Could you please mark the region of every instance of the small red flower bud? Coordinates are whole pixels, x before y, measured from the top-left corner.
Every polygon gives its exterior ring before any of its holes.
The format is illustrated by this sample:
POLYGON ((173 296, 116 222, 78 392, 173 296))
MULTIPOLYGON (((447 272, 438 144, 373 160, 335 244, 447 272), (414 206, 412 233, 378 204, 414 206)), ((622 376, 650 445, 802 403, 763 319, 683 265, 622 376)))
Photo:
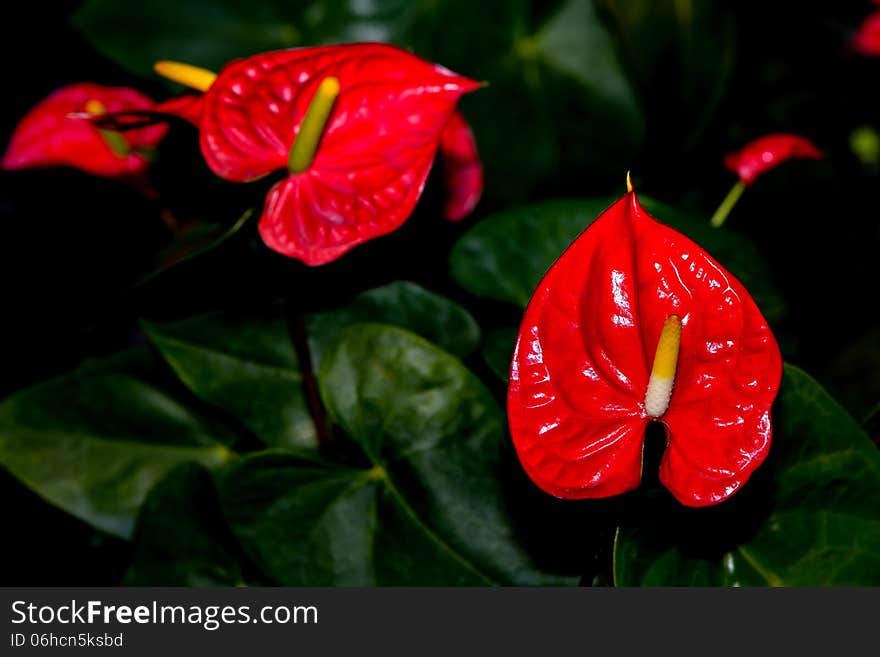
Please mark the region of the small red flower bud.
POLYGON ((728 154, 724 161, 725 166, 738 175, 744 184, 749 185, 762 174, 790 159, 797 158, 819 159, 823 157, 822 152, 811 142, 803 137, 793 134, 778 133, 763 136, 745 145, 740 151, 728 154))
POLYGON ((524 470, 540 488, 556 496, 571 499, 606 497, 632 490, 640 484, 645 428, 652 419, 664 424, 668 445, 660 466, 660 480, 683 505, 704 506, 722 502, 740 488, 768 454, 771 437, 770 408, 781 380, 782 364, 779 348, 763 316, 743 286, 694 242, 648 215, 631 190, 601 215, 556 261, 539 285, 525 311, 511 365, 507 407, 512 438, 524 470))

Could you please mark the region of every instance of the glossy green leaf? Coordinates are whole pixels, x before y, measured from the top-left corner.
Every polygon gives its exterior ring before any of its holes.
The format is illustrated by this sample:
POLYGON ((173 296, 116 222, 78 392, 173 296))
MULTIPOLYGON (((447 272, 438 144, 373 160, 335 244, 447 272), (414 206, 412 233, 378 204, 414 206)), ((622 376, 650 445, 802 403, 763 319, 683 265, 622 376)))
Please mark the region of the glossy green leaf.
POLYGON ((126 538, 130 537, 136 513, 152 485, 177 464, 193 461, 212 466, 227 462, 233 455, 226 446, 235 438, 227 431, 193 412, 164 389, 153 358, 146 350, 136 349, 108 359, 92 361, 69 374, 15 393, 0 405, 0 465, 48 501, 104 531, 126 538))
POLYGON ((795 367, 787 364, 780 393, 774 408, 774 433, 770 456, 742 491, 716 508, 687 510, 664 500, 650 504, 638 526, 620 529, 615 550, 615 580, 617 585, 710 585, 811 586, 880 585, 880 453, 859 426, 813 378, 795 367))
MULTIPOLYGON (((524 307, 546 271, 576 237, 592 223, 615 199, 548 200, 502 212, 486 218, 465 234, 454 247, 450 257, 451 274, 458 283, 473 294, 509 302, 524 307)), ((640 195, 641 204, 658 220, 684 233, 704 248, 745 285, 771 323, 781 318, 785 311, 784 299, 773 285, 769 269, 754 245, 749 240, 726 228, 712 229, 707 222, 640 195)))
POLYGON ((317 363, 328 344, 332 342, 342 328, 358 322, 375 322, 407 328, 456 356, 463 357, 475 350, 480 340, 479 326, 470 314, 461 306, 414 283, 399 281, 361 293, 342 308, 312 315, 307 319, 307 324, 313 360, 317 363))
POLYGON ((644 120, 635 93, 621 66, 614 43, 597 15, 592 0, 568 0, 547 5, 550 10, 538 11, 527 2, 498 2, 475 3, 463 0, 441 3, 432 23, 432 41, 426 41, 425 54, 474 78, 491 81, 488 87, 463 99, 462 104, 468 120, 472 123, 486 167, 486 196, 491 200, 522 201, 540 184, 581 186, 585 172, 604 173, 622 170, 629 164, 644 136, 644 120), (447 26, 457 25, 453 35, 447 26))
POLYGON ((143 323, 151 340, 185 385, 201 398, 234 416, 267 445, 312 448, 317 444, 315 429, 309 412, 296 353, 291 340, 282 304, 277 303, 262 314, 211 313, 166 324, 143 323))
MULTIPOLYGON (((165 324, 143 323, 148 335, 185 385, 201 398, 234 416, 268 446, 316 449, 317 438, 305 395, 303 379, 282 303, 278 302, 262 314, 211 313, 165 324)), ((405 327, 436 341, 458 355, 466 355, 479 343, 479 328, 471 316, 460 306, 413 283, 396 282, 363 293, 341 308, 309 316, 306 321, 313 364, 317 364, 325 348, 345 326, 361 321, 377 321, 405 327)))
POLYGON ((322 397, 329 415, 359 455, 333 464, 298 455, 266 454, 246 459, 223 475, 219 486, 223 505, 234 531, 252 558, 274 580, 285 585, 458 585, 575 583, 577 579, 541 571, 519 539, 501 487, 501 448, 506 440, 502 411, 485 387, 457 359, 404 329, 376 324, 358 324, 345 329, 323 357, 318 374, 322 397))
POLYGON ((207 470, 195 464, 187 464, 174 469, 151 490, 140 510, 134 533, 134 546, 131 566, 126 573, 123 584, 131 586, 239 586, 244 584, 240 551, 222 516, 212 478, 207 470))
POLYGON ((519 207, 492 215, 484 219, 471 229, 458 241, 450 255, 451 274, 459 285, 476 295, 509 302, 524 308, 544 273, 566 248, 610 203, 606 199, 589 200, 552 200, 519 207))

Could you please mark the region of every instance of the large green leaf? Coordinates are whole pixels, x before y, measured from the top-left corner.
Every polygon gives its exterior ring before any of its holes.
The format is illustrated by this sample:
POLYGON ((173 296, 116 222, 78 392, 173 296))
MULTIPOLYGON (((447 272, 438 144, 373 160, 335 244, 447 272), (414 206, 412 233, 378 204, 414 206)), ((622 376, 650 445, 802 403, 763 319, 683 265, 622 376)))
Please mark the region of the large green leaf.
MULTIPOLYGON (((198 396, 234 416, 268 446, 313 449, 317 447, 316 433, 306 400, 303 379, 282 303, 278 302, 264 313, 235 314, 226 312, 210 313, 166 324, 144 323, 148 335, 183 382, 198 396)), ((458 354, 465 355, 474 349, 479 341, 479 329, 472 317, 460 306, 413 283, 397 282, 362 293, 342 308, 309 316, 306 321, 313 360, 316 365, 325 348, 346 325, 361 321, 377 321, 405 327, 436 341, 458 354)))
POLYGON ((774 433, 770 457, 744 489, 720 507, 687 511, 666 500, 648 502, 642 523, 619 530, 615 552, 615 580, 618 585, 712 585, 805 586, 880 585, 880 454, 860 427, 808 374, 788 364, 774 412, 774 433))
MULTIPOLYGON (((615 199, 548 200, 500 212, 484 219, 461 238, 450 255, 451 276, 463 287, 474 294, 513 303, 524 307, 546 271, 577 236, 591 224, 615 199)), ((729 229, 713 229, 705 221, 640 195, 641 204, 656 218, 687 235, 710 253, 746 286, 770 322, 780 319, 785 311, 784 299, 772 284, 768 267, 753 244, 745 238, 729 229)))
POLYGON ((136 513, 152 485, 175 465, 193 460, 211 466, 227 462, 233 455, 226 446, 235 438, 224 429, 191 411, 161 386, 152 356, 146 350, 138 349, 107 359, 90 362, 69 374, 15 393, 0 405, 0 465, 48 501, 104 531, 126 538, 130 537, 136 513))
POLYGON ((480 342, 480 330, 475 320, 463 307, 414 283, 399 281, 363 292, 346 305, 338 309, 312 315, 307 320, 311 352, 315 363, 319 362, 325 349, 333 340, 342 328, 358 322, 374 322, 404 327, 423 337, 456 356, 463 357, 474 351, 480 342))
POLYGON ((186 464, 174 469, 151 490, 140 510, 134 534, 134 547, 131 565, 125 575, 123 584, 134 586, 239 586, 244 584, 240 551, 222 516, 211 476, 207 470, 195 464, 186 464))
POLYGON ((473 78, 490 81, 489 86, 464 98, 461 104, 474 130, 486 167, 486 195, 489 200, 524 201, 539 184, 551 188, 582 188, 586 172, 606 174, 623 170, 631 161, 644 136, 644 120, 634 92, 620 64, 616 50, 591 0, 567 0, 547 4, 540 12, 528 2, 448 0, 436 4, 437 9, 420 22, 416 46, 424 44, 420 52, 473 78))
POLYGON ((147 334, 186 386, 201 398, 234 416, 267 445, 312 448, 316 447, 316 433, 304 392, 303 379, 282 305, 279 301, 262 313, 249 312, 245 314, 222 312, 210 313, 175 322, 160 324, 143 322, 147 334))
POLYGON ((402 328, 362 323, 345 329, 324 355, 318 374, 322 397, 331 418, 359 454, 332 464, 300 455, 266 454, 247 458, 222 475, 219 486, 223 506, 234 531, 251 556, 271 578, 285 585, 457 585, 574 583, 577 579, 541 571, 523 546, 502 491, 501 447, 506 440, 502 412, 488 391, 456 358, 402 328))
POLYGON ((569 244, 610 204, 607 200, 552 200, 519 207, 494 214, 482 220, 458 241, 450 255, 451 274, 458 284, 475 295, 501 300, 525 307, 544 273, 569 244))

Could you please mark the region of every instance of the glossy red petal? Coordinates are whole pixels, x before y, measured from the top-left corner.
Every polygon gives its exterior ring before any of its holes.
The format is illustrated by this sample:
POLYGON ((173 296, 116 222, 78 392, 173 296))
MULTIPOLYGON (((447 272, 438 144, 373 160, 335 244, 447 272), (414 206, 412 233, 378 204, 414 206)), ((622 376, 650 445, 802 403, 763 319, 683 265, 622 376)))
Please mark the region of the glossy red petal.
POLYGON ((880 10, 867 16, 860 25, 856 31, 852 39, 852 47, 858 52, 864 55, 871 56, 880 56, 880 10))
POLYGON ((483 170, 472 131, 463 116, 457 110, 452 115, 441 136, 440 147, 447 198, 444 210, 445 217, 452 221, 461 220, 471 213, 479 201, 483 190, 483 170))
POLYGON ((363 188, 382 189, 396 173, 398 177, 436 151, 441 134, 460 96, 480 85, 396 48, 381 44, 355 44, 273 52, 242 59, 225 68, 205 95, 202 114, 201 147, 208 164, 216 174, 228 180, 245 182, 286 167, 289 153, 317 85, 327 76, 337 77, 341 88, 311 168, 337 172, 339 176, 375 176, 375 181, 363 180, 357 184, 363 188), (382 166, 386 160, 394 161, 395 172, 392 165, 382 166))
POLYGON ((165 125, 156 125, 121 133, 132 152, 127 155, 120 155, 114 152, 100 133, 86 118, 70 118, 71 114, 84 113, 88 101, 99 101, 109 113, 137 110, 151 110, 154 105, 150 99, 137 91, 127 88, 110 88, 88 83, 78 83, 58 89, 32 109, 21 121, 16 128, 2 162, 3 169, 18 169, 38 167, 71 166, 99 176, 116 177, 128 177, 142 173, 150 162, 137 150, 152 148, 161 140, 167 129, 165 125))
POLYGON ((201 121, 201 116, 203 104, 203 98, 202 94, 187 94, 166 100, 156 106, 154 111, 172 115, 183 119, 193 124, 198 127, 201 121))
POLYGON ((344 171, 313 168, 301 174, 288 176, 269 191, 259 225, 259 231, 266 245, 281 254, 302 260, 306 264, 315 266, 328 263, 365 241, 391 232, 404 223, 411 213, 420 196, 433 161, 433 153, 424 153, 422 162, 413 162, 408 155, 396 153, 406 161, 406 166, 396 166, 393 154, 382 164, 360 169, 361 175, 351 177, 344 171))
POLYGON ((661 480, 682 503, 695 506, 720 502, 738 489, 765 457, 770 439, 769 409, 778 388, 782 367, 778 346, 753 300, 739 282, 691 240, 649 216, 630 192, 606 211, 570 246, 543 278, 529 304, 522 323, 512 364, 508 400, 508 415, 513 440, 524 469, 543 490, 567 498, 602 497, 635 488, 640 480, 643 433, 649 419, 643 407, 650 369, 663 323, 670 314, 679 315, 682 325, 678 369, 669 409, 661 420, 667 427, 669 445, 661 465, 661 480))
POLYGON ((727 155, 724 161, 726 167, 737 174, 744 183, 748 185, 765 172, 791 159, 798 158, 820 159, 824 155, 810 140, 798 135, 781 133, 765 135, 749 143, 739 151, 727 155))

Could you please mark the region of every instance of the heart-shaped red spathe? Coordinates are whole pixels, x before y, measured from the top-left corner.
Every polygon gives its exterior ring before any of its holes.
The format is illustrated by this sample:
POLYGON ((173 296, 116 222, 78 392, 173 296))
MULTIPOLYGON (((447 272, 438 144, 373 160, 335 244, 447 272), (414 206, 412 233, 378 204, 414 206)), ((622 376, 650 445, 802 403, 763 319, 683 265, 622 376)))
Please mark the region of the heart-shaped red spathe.
POLYGON ((87 113, 87 105, 91 100, 99 103, 108 114, 153 110, 155 105, 151 99, 136 90, 124 87, 106 87, 91 83, 76 83, 58 89, 34 107, 20 122, 14 132, 2 162, 3 169, 20 169, 42 167, 71 166, 95 175, 113 178, 136 178, 146 170, 150 163, 144 152, 155 147, 168 130, 166 125, 152 125, 119 133, 130 151, 126 155, 115 152, 98 128, 90 121, 79 117, 87 113))
POLYGON ((766 456, 771 440, 770 409, 781 379, 782 361, 774 336, 746 289, 708 254, 682 234, 656 221, 641 207, 634 192, 629 192, 600 216, 559 258, 541 281, 525 312, 512 361, 507 407, 512 438, 524 470, 541 489, 559 497, 576 499, 612 496, 637 488, 641 478, 644 433, 650 418, 645 411, 645 396, 657 343, 665 320, 672 314, 682 319, 681 343, 671 402, 661 420, 667 431, 667 447, 660 465, 660 480, 682 504, 703 507, 723 501, 741 487, 766 456))
POLYGON ((458 220, 474 207, 482 189, 482 171, 471 132, 455 109, 459 97, 481 85, 392 46, 371 43, 296 49, 267 53, 240 60, 225 67, 200 101, 188 100, 163 104, 164 110, 198 123, 202 153, 213 172, 229 181, 246 182, 287 167, 288 157, 317 86, 327 77, 338 78, 340 89, 312 163, 306 171, 288 175, 269 192, 260 222, 260 234, 270 248, 313 265, 328 263, 362 242, 395 230, 408 218, 420 196, 438 148, 451 155, 446 166, 447 181, 456 181, 445 214, 458 220))
POLYGON ((775 133, 763 136, 748 143, 741 150, 727 155, 724 162, 726 167, 738 175, 745 185, 750 185, 765 172, 776 167, 789 160, 798 158, 819 159, 823 157, 822 152, 809 140, 799 135, 784 133, 775 133))
MULTIPOLYGON (((451 221, 459 221, 465 218, 474 210, 482 195, 484 181, 483 170, 473 133, 468 123, 460 112, 454 111, 441 135, 439 150, 442 158, 444 182, 447 193, 447 199, 444 209, 444 215, 451 221)), ((201 95, 188 94, 169 99, 157 105, 156 111, 160 113, 171 114, 190 122, 198 127, 201 123, 203 100, 201 95)))

